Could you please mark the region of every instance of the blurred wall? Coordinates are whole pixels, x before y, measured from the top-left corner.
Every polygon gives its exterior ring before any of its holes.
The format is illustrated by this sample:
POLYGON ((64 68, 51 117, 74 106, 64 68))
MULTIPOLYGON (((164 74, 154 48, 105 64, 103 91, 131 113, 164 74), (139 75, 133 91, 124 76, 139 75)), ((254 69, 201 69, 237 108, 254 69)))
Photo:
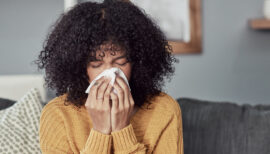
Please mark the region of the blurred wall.
POLYGON ((201 55, 182 55, 176 56, 180 61, 176 66, 175 76, 172 78, 171 82, 167 82, 166 87, 167 92, 171 94, 174 98, 183 97, 189 97, 207 100, 224 101, 232 101, 241 104, 247 103, 252 104, 270 104, 270 31, 255 31, 249 28, 247 23, 248 19, 253 18, 262 17, 263 0, 221 0, 202 0, 202 20, 203 42, 203 51, 201 55))
MULTIPOLYGON (((270 104, 270 32, 266 31, 262 32, 253 30, 248 27, 247 20, 251 18, 262 17, 262 12, 263 0, 241 0, 237 1, 231 0, 224 1, 208 0, 202 0, 202 20, 203 42, 203 50, 202 54, 192 55, 176 55, 180 62, 175 65, 176 71, 171 81, 166 81, 164 90, 174 98, 187 97, 217 101, 231 101, 240 104, 248 103, 251 104, 270 104)), ((22 1, 16 0, 0 0, 0 75, 11 74, 21 74, 38 73, 35 66, 31 63, 37 56, 47 35, 50 26, 57 18, 63 10, 63 0, 26 0, 22 1)))
POLYGON ((37 73, 35 65, 31 64, 32 61, 37 58, 37 56, 42 47, 43 42, 45 39, 49 29, 51 25, 57 18, 62 12, 64 5, 62 0, 1 0, 0 3, 0 75, 7 74, 20 74, 37 73))

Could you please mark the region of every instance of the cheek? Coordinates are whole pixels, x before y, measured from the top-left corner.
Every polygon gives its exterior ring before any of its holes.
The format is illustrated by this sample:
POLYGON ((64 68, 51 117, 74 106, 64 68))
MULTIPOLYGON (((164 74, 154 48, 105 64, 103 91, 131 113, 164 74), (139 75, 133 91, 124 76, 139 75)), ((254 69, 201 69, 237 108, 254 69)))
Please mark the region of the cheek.
POLYGON ((128 66, 122 69, 122 70, 124 73, 128 80, 129 82, 131 75, 131 67, 129 64, 128 66))
POLYGON ((93 81, 98 75, 99 74, 102 72, 89 68, 87 70, 88 80, 89 78, 89 83, 93 81))

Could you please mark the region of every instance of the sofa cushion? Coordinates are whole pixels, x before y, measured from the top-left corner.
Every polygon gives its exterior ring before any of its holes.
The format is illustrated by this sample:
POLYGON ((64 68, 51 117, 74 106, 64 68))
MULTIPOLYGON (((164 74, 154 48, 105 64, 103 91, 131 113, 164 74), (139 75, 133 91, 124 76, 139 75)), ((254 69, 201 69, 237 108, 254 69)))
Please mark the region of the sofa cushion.
POLYGON ((14 100, 12 100, 4 98, 0 98, 0 110, 7 108, 13 105, 16 101, 14 100))
POLYGON ((183 125, 184 147, 184 153, 187 154, 269 154, 270 152, 270 105, 257 105, 253 106, 248 104, 240 105, 229 102, 220 102, 206 101, 189 98, 179 98, 178 101, 181 108, 183 125))
POLYGON ((39 91, 34 88, 29 91, 18 101, 10 107, 0 111, 0 153, 41 153, 39 142, 39 124, 40 114, 42 109, 41 98, 39 91))

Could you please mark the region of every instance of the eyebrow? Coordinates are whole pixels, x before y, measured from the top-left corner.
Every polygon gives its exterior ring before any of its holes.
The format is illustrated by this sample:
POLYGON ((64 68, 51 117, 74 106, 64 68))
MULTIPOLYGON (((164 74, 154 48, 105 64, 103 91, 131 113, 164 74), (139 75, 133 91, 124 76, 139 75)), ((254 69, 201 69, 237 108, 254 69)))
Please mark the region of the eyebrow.
MULTIPOLYGON (((123 55, 115 58, 111 61, 113 62, 119 59, 126 58, 127 55, 125 54, 123 55)), ((103 61, 99 59, 96 59, 91 62, 99 61, 103 61)))

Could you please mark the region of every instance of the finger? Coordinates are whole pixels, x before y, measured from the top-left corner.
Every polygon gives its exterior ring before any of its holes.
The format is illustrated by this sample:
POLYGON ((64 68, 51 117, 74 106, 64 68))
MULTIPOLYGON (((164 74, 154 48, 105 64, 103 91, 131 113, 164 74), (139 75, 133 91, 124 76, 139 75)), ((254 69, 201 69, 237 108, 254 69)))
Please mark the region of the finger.
MULTIPOLYGON (((98 89, 102 82, 103 83, 104 82, 104 78, 102 78, 98 79, 95 83, 97 84, 92 87, 91 88, 88 94, 88 97, 91 98, 95 99, 95 101, 88 101, 93 103, 92 104, 93 106, 96 102, 97 93, 98 89)), ((85 105, 89 105, 91 104, 87 104, 85 105)))
POLYGON ((129 97, 129 91, 130 93, 128 86, 122 77, 121 77, 117 75, 116 77, 116 81, 121 88, 122 90, 123 88, 124 94, 123 103, 125 104, 122 104, 126 107, 129 107, 130 106, 129 97))
POLYGON ((131 106, 134 106, 135 104, 134 100, 132 96, 131 92, 129 92, 129 98, 131 106))
POLYGON ((124 93, 123 89, 119 86, 117 82, 115 82, 113 86, 115 88, 117 92, 119 109, 123 109, 124 105, 124 93))
POLYGON ((104 95, 104 102, 106 105, 107 107, 107 105, 110 106, 109 102, 110 96, 110 92, 111 94, 112 88, 113 86, 110 84, 108 84, 107 88, 104 95))
MULTIPOLYGON (((121 88, 122 86, 122 89, 129 91, 129 88, 127 84, 123 78, 121 76, 117 75, 116 76, 116 80, 115 78, 116 82, 120 85, 121 88)), ((128 93, 127 92, 127 94, 128 94, 128 93)))
POLYGON ((93 98, 96 99, 97 95, 97 93, 98 89, 102 82, 103 84, 104 80, 104 77, 103 77, 99 79, 98 79, 95 83, 91 88, 88 95, 91 95, 89 96, 93 98))
POLYGON ((117 95, 113 92, 110 93, 110 94, 112 101, 112 110, 115 111, 118 109, 119 105, 119 101, 117 95))
POLYGON ((98 88, 97 98, 98 102, 103 103, 104 98, 104 94, 107 87, 109 83, 109 80, 108 79, 104 79, 106 80, 102 83, 103 84, 99 86, 101 87, 98 88))

